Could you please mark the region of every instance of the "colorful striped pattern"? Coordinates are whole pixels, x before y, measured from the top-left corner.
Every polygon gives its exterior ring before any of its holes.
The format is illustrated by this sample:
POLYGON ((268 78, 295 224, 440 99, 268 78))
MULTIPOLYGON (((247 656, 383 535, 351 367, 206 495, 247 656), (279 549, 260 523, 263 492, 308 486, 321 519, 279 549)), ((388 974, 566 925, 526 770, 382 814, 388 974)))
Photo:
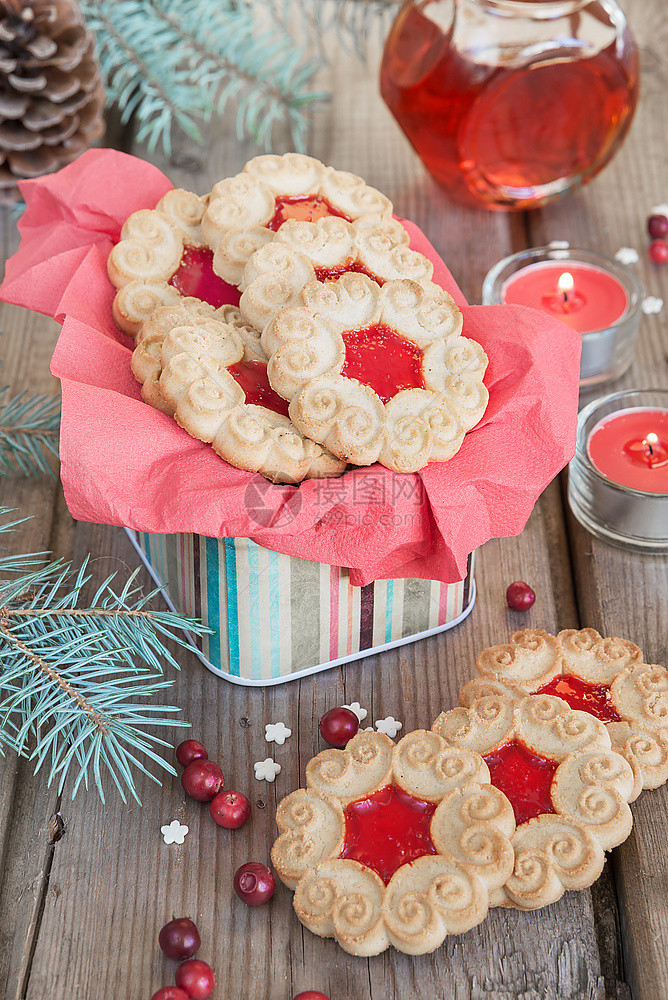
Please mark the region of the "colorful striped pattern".
POLYGON ((163 583, 177 611, 203 620, 215 633, 198 640, 198 648, 211 665, 241 681, 260 683, 274 681, 314 667, 324 668, 334 660, 368 654, 376 647, 448 625, 469 607, 473 574, 473 556, 469 557, 467 579, 452 585, 416 579, 381 580, 361 588, 350 585, 347 569, 281 555, 242 538, 215 539, 191 534, 161 535, 127 531, 159 582, 163 583))

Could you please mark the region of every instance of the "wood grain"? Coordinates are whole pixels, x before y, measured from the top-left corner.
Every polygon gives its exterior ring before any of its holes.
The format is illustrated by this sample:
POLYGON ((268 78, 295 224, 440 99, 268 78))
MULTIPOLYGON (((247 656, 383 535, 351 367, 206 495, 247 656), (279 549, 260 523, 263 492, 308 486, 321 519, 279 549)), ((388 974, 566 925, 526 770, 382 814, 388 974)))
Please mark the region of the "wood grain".
MULTIPOLYGON (((216 967, 219 1000, 286 1000, 307 987, 322 990, 334 1000, 513 1000, 629 1000, 622 949, 636 1000, 661 1000, 666 967, 659 949, 666 936, 665 794, 645 794, 634 807, 638 827, 626 845, 617 851, 594 892, 571 893, 552 906, 531 914, 496 910, 472 932, 450 940, 432 956, 412 959, 392 951, 369 961, 349 958, 332 942, 313 937, 293 916, 290 893, 280 885, 270 905, 252 911, 234 897, 230 881, 237 866, 250 858, 265 861, 275 833, 273 813, 277 799, 303 782, 306 762, 322 748, 316 721, 327 708, 357 699, 373 720, 392 714, 403 721, 405 731, 429 724, 442 709, 453 705, 480 649, 527 625, 556 629, 585 623, 631 636, 660 662, 665 662, 666 560, 649 561, 598 545, 568 520, 558 483, 544 493, 521 536, 488 542, 477 554, 478 601, 469 621, 447 634, 266 691, 230 685, 207 672, 191 653, 178 652, 182 669, 164 700, 179 703, 194 732, 222 763, 227 786, 250 792, 253 820, 234 834, 214 826, 205 807, 186 799, 177 778, 158 788, 146 779, 137 783, 144 807, 124 806, 113 796, 104 808, 93 794, 60 800, 22 763, 0 758, 0 994, 9 1000, 146 998, 173 978, 173 967, 157 949, 157 930, 174 913, 197 918, 203 937, 201 956, 216 967), (508 582, 525 578, 539 594, 535 607, 525 616, 508 611, 503 597, 508 582), (165 847, 158 828, 176 817, 191 828, 183 847, 165 847), (253 762, 270 754, 284 768, 273 786, 254 781, 253 762), (283 748, 265 744, 263 723, 282 719, 294 732, 283 748), (60 808, 66 832, 56 845, 46 843, 47 820, 60 808)), ((641 241, 637 196, 628 191, 629 175, 642 185, 642 199, 666 200, 659 188, 661 138, 651 129, 662 109, 661 87, 648 86, 635 132, 618 159, 593 186, 530 219, 453 207, 426 175, 378 97, 374 71, 341 54, 322 78, 336 95, 315 120, 308 150, 338 167, 355 171, 391 195, 398 214, 414 219, 450 265, 470 302, 479 301, 483 275, 494 261, 531 239, 567 238, 606 250, 641 241), (653 167, 646 172, 638 166, 639 151, 653 167)), ((72 522, 53 483, 0 482, 0 501, 38 515, 21 539, 21 547, 47 547, 78 560, 91 551, 95 578, 136 566, 135 554, 120 529, 72 522)), ((47 367, 55 333, 53 324, 20 310, 2 307, 4 379, 17 389, 55 392, 47 367)), ((218 124, 205 150, 180 146, 169 164, 151 157, 176 183, 204 193, 217 178, 236 172, 256 149, 235 139, 232 120, 218 124)), ((646 321, 637 372, 662 385, 661 318, 646 321)), ((645 32, 660 20, 660 0, 627 3, 645 32)), ((652 292, 660 288, 658 275, 650 274, 652 292)))

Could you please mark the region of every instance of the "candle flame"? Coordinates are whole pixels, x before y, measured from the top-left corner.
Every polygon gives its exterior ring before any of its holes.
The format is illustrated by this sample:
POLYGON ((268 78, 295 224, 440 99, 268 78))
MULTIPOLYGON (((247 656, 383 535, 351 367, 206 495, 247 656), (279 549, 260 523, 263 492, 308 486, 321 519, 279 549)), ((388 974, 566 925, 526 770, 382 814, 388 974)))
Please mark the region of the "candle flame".
POLYGON ((659 438, 655 433, 651 432, 647 434, 647 435, 643 443, 646 445, 650 453, 650 455, 654 455, 654 450, 659 444, 659 438))
POLYGON ((574 285, 574 277, 568 272, 564 272, 560 277, 558 281, 558 288, 559 292, 565 295, 569 292, 573 291, 574 285))

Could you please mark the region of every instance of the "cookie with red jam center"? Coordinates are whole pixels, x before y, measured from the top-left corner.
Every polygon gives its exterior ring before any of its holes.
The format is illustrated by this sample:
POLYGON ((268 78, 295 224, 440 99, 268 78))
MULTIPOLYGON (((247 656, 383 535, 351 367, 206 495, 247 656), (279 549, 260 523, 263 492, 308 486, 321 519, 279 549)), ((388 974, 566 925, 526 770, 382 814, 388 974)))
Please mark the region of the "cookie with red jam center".
POLYGON ((184 297, 194 297, 216 308, 226 305, 238 305, 239 295, 237 289, 213 272, 213 251, 203 241, 200 226, 207 200, 189 191, 175 189, 166 193, 154 209, 142 209, 132 214, 123 225, 119 242, 112 248, 107 264, 109 278, 117 290, 113 304, 114 319, 121 330, 136 339, 142 326, 156 308, 176 304, 184 297))
POLYGON ((391 945, 409 954, 425 954, 437 948, 449 934, 463 933, 485 918, 491 894, 499 890, 512 872, 513 856, 511 841, 515 826, 512 808, 506 797, 489 783, 489 769, 480 755, 467 749, 451 748, 434 732, 414 731, 396 744, 381 732, 365 731, 356 735, 343 750, 327 749, 309 762, 306 769, 306 788, 291 793, 278 804, 276 820, 280 832, 271 852, 273 866, 281 880, 294 891, 294 909, 301 922, 316 935, 335 938, 348 953, 361 956, 376 955, 391 945), (427 919, 415 919, 416 913, 428 914, 427 919))
POLYGON ((260 339, 268 361, 269 381, 279 394, 290 401, 289 416, 302 433, 325 446, 333 454, 356 465, 370 465, 377 461, 396 472, 415 472, 431 461, 447 461, 460 449, 466 433, 478 423, 486 407, 489 395, 483 381, 488 359, 479 344, 462 336, 462 315, 451 296, 431 282, 422 284, 406 279, 378 282, 356 270, 326 282, 312 281, 303 286, 296 305, 279 311, 266 327, 260 339))
POLYGON ((610 736, 604 723, 586 711, 573 710, 560 698, 545 694, 525 696, 519 700, 508 695, 492 693, 472 700, 468 706, 442 713, 431 728, 450 746, 468 748, 480 754, 488 766, 491 784, 504 793, 512 807, 517 827, 512 838, 515 859, 513 873, 492 899, 495 904, 533 910, 559 899, 565 890, 585 888, 593 883, 603 870, 605 852, 625 840, 631 830, 632 818, 628 802, 633 798, 635 783, 633 771, 626 758, 612 749, 610 736))
POLYGON ((281 155, 262 155, 249 160, 240 173, 217 183, 212 189, 202 221, 202 233, 207 244, 216 255, 214 267, 217 273, 231 284, 240 285, 246 264, 254 252, 272 241, 286 225, 294 222, 310 224, 327 219, 336 219, 348 224, 357 222, 371 224, 392 218, 392 204, 387 198, 356 175, 337 170, 303 154, 288 153, 281 155))
POLYGON ((528 629, 513 633, 510 642, 484 649, 476 661, 477 677, 466 685, 460 693, 460 703, 466 706, 484 694, 501 694, 516 698, 532 693, 553 695, 562 699, 573 709, 588 713, 605 724, 613 747, 627 759, 635 775, 634 799, 643 788, 656 788, 668 780, 668 672, 663 666, 645 663, 642 651, 633 642, 617 637, 605 638, 592 628, 563 630, 555 637, 540 629, 528 629))
POLYGON ((238 468, 258 473, 275 482, 298 482, 307 477, 326 478, 342 474, 345 464, 299 433, 288 416, 288 404, 270 385, 267 375, 267 364, 255 331, 246 325, 236 307, 226 306, 216 309, 195 298, 186 298, 173 306, 159 307, 143 324, 132 359, 132 372, 142 384, 142 396, 146 402, 174 418, 191 436, 210 444, 219 456, 238 468))

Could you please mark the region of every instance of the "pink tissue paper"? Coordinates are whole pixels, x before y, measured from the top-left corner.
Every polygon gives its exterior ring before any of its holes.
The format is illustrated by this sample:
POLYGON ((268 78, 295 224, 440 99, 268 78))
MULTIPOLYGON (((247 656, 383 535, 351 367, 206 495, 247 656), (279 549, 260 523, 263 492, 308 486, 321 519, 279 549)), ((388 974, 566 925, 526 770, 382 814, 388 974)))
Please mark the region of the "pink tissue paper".
POLYGON ((130 369, 132 342, 115 325, 112 315, 113 288, 106 274, 106 259, 128 215, 141 208, 153 208, 172 184, 154 165, 114 150, 91 150, 57 173, 20 184, 27 206, 20 223, 20 249, 7 263, 0 299, 52 316, 63 324, 50 369, 62 383, 61 475, 68 507, 74 518, 159 533, 193 532, 214 537, 247 537, 272 551, 349 568, 351 583, 359 587, 376 579, 414 577, 451 583, 465 577, 468 554, 488 539, 521 533, 539 495, 574 454, 579 382, 580 335, 539 311, 516 306, 468 306, 447 268, 415 224, 404 222, 412 247, 434 261, 434 280, 453 295, 464 313, 464 335, 479 342, 490 358, 485 380, 490 396, 486 414, 448 463, 431 463, 418 473, 401 476, 378 465, 349 470, 338 480, 307 480, 299 486, 276 485, 227 464, 207 445, 192 438, 170 418, 145 404, 130 369))

